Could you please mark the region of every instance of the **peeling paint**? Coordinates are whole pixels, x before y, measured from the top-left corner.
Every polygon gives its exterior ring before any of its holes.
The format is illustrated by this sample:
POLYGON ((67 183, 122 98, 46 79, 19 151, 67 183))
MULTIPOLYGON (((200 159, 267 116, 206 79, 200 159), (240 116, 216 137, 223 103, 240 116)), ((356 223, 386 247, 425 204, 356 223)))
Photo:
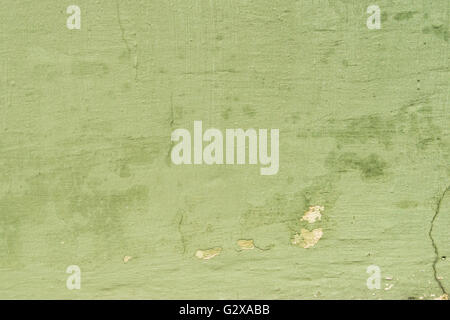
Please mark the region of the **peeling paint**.
POLYGON ((126 263, 132 259, 132 257, 130 256, 124 256, 123 261, 125 263, 126 263))
POLYGON ((386 284, 386 287, 383 289, 386 291, 390 290, 394 285, 392 284, 388 284, 390 285, 386 284))
POLYGON ((294 235, 294 239, 292 240, 292 244, 301 246, 302 247, 306 249, 307 248, 313 247, 319 241, 323 235, 323 233, 322 228, 318 228, 311 231, 310 231, 306 229, 301 229, 301 233, 300 235, 298 234, 294 235))
POLYGON ((313 223, 317 221, 315 220, 321 220, 321 212, 325 209, 323 208, 325 207, 316 205, 317 206, 310 206, 308 211, 304 213, 304 215, 301 220, 302 221, 308 221, 309 223, 313 223))
POLYGON ((222 249, 223 248, 217 247, 215 248, 213 248, 205 250, 197 250, 195 256, 200 259, 207 260, 211 259, 215 257, 221 253, 222 249))
POLYGON ((250 250, 255 248, 254 241, 252 240, 246 240, 240 239, 242 240, 238 240, 237 243, 240 248, 244 250, 250 250))

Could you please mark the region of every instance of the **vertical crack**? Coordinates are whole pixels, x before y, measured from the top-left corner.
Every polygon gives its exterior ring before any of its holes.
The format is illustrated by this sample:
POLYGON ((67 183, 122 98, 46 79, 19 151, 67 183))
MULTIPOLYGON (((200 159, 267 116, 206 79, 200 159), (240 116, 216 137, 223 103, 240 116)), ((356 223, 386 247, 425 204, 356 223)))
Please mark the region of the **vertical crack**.
MULTIPOLYGON (((132 55, 132 51, 128 41, 125 36, 125 30, 122 23, 120 15, 120 11, 119 2, 116 0, 116 5, 117 21, 121 32, 121 36, 122 40, 124 43, 127 50, 129 56, 131 57, 132 55)), ((136 41, 134 46, 135 48, 134 60, 133 63, 133 67, 135 70, 135 80, 137 80, 138 76, 138 61, 137 48, 137 44, 136 41)))
POLYGON ((439 260, 439 253, 438 248, 432 234, 434 226, 434 223, 440 211, 442 201, 444 198, 446 194, 450 189, 450 186, 447 186, 447 187, 439 198, 437 204, 435 213, 431 221, 430 229, 428 234, 431 240, 432 245, 434 249, 435 254, 435 258, 432 265, 434 277, 441 290, 443 294, 448 294, 440 279, 437 275, 436 265, 439 260))
POLYGON ((180 219, 178 223, 178 231, 180 235, 180 239, 183 247, 183 249, 182 253, 185 254, 186 252, 186 243, 184 235, 181 229, 184 218, 184 213, 181 213, 180 219))
POLYGON ((120 16, 120 13, 119 2, 116 0, 116 4, 117 18, 118 23, 121 33, 122 40, 124 43, 126 47, 129 54, 131 55, 131 50, 127 40, 125 37, 125 31, 122 24, 120 16))

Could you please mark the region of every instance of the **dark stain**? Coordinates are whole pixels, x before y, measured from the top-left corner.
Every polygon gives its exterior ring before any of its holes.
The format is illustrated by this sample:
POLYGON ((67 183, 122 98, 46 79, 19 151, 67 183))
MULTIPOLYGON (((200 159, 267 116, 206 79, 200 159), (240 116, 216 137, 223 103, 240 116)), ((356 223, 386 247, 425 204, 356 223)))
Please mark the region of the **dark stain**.
POLYGON ((330 169, 340 173, 346 172, 350 170, 359 170, 363 179, 371 179, 379 177, 384 175, 387 164, 382 158, 375 154, 371 154, 364 158, 362 158, 355 153, 351 152, 347 152, 339 154, 334 153, 336 152, 331 152, 326 160, 326 164, 330 169))
POLYGON ((423 28, 422 31, 425 34, 432 34, 437 37, 447 42, 448 42, 449 36, 449 32, 448 27, 447 27, 442 24, 440 25, 434 25, 428 26, 423 28))
POLYGON ((102 76, 110 72, 108 66, 104 63, 99 62, 79 61, 80 62, 76 62, 72 63, 71 70, 72 74, 78 76, 102 76))
POLYGON ((395 119, 385 119, 378 115, 369 115, 357 118, 341 120, 332 119, 328 121, 328 125, 325 130, 321 129, 320 136, 324 133, 337 139, 339 143, 346 144, 353 144, 356 142, 365 143, 371 140, 374 140, 384 145, 386 148, 392 145, 392 139, 396 132, 395 127, 395 119), (341 128, 343 121, 345 126, 341 128))
POLYGON ((414 17, 418 12, 416 11, 405 11, 397 13, 394 17, 394 19, 398 21, 408 20, 414 17))
POLYGON ((224 111, 222 111, 221 115, 223 119, 228 120, 230 116, 231 111, 232 111, 231 107, 227 107, 224 111))
POLYGON ((128 165, 127 164, 123 164, 120 168, 119 176, 122 178, 127 178, 131 176, 130 169, 128 165))
POLYGON ((387 165, 387 163, 377 155, 376 154, 372 154, 367 157, 359 162, 359 166, 363 177, 366 178, 370 179, 371 178, 375 178, 384 175, 384 171, 387 165))
POLYGON ((39 78, 44 79, 50 81, 54 80, 59 77, 63 76, 63 71, 59 70, 57 66, 49 64, 38 64, 33 67, 33 76, 39 78))
POLYGON ((256 115, 256 111, 252 108, 251 107, 246 105, 246 106, 243 107, 243 111, 245 115, 252 118, 253 117, 256 115))
POLYGON ((409 200, 401 200, 403 201, 396 202, 395 205, 400 208, 402 209, 406 209, 415 208, 418 206, 418 202, 417 201, 409 200))

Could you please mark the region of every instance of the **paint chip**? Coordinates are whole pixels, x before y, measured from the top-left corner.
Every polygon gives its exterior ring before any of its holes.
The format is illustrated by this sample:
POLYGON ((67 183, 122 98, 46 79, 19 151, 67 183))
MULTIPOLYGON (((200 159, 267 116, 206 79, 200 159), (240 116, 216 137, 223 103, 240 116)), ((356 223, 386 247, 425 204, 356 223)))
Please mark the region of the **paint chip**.
POLYGON ((255 248, 254 241, 252 240, 248 240, 240 239, 242 240, 238 240, 237 243, 240 248, 244 250, 250 250, 255 248))
POLYGON ((439 297, 434 299, 435 300, 448 300, 448 294, 444 294, 439 297))
POLYGON ((321 213, 324 209, 324 207, 322 206, 310 206, 308 211, 304 213, 304 215, 301 220, 302 221, 308 221, 309 223, 313 223, 317 220, 321 220, 321 213))
POLYGON ((132 259, 132 257, 130 256, 124 256, 123 261, 125 263, 126 263, 132 259))
POLYGON ((207 260, 213 258, 218 255, 219 255, 222 250, 222 248, 218 247, 216 248, 215 248, 204 250, 197 250, 195 256, 200 259, 207 260))
POLYGON ((387 291, 391 289, 394 285, 392 284, 388 284, 390 285, 385 285, 387 286, 383 289, 387 291))
POLYGON ((296 234, 294 235, 294 239, 292 240, 292 244, 301 246, 304 248, 309 248, 314 246, 320 239, 323 235, 322 227, 311 231, 309 231, 306 229, 301 229, 301 234, 296 234))

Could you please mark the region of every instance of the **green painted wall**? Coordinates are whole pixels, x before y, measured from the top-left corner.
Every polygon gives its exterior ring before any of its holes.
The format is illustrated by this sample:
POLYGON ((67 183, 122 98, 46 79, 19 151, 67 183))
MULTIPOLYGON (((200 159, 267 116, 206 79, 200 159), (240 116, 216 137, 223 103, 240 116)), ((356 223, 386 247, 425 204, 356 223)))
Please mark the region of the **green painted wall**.
POLYGON ((450 184, 449 94, 450 90, 450 3, 446 0, 258 0, 60 1, 2 0, 0 14, 0 299, 360 299, 433 299, 450 290, 450 192, 443 193, 450 184), (280 128, 280 169, 277 175, 261 176, 257 165, 176 166, 170 162, 171 132, 179 127, 192 130, 193 120, 202 120, 204 128, 280 128), (292 243, 296 233, 321 228, 324 234, 314 246, 307 249, 292 243), (81 30, 68 30, 66 8, 73 3, 81 7, 81 30), (381 7, 381 30, 368 30, 366 8, 373 3, 381 7), (366 267, 376 264, 381 270, 381 290, 368 290, 366 267), (67 266, 81 267, 81 290, 66 289, 67 266), (321 220, 311 224, 301 219, 310 206, 324 206, 321 220), (220 253, 209 260, 196 258, 196 251, 219 248, 220 253), (240 250, 237 240, 252 240, 257 249, 240 250))

